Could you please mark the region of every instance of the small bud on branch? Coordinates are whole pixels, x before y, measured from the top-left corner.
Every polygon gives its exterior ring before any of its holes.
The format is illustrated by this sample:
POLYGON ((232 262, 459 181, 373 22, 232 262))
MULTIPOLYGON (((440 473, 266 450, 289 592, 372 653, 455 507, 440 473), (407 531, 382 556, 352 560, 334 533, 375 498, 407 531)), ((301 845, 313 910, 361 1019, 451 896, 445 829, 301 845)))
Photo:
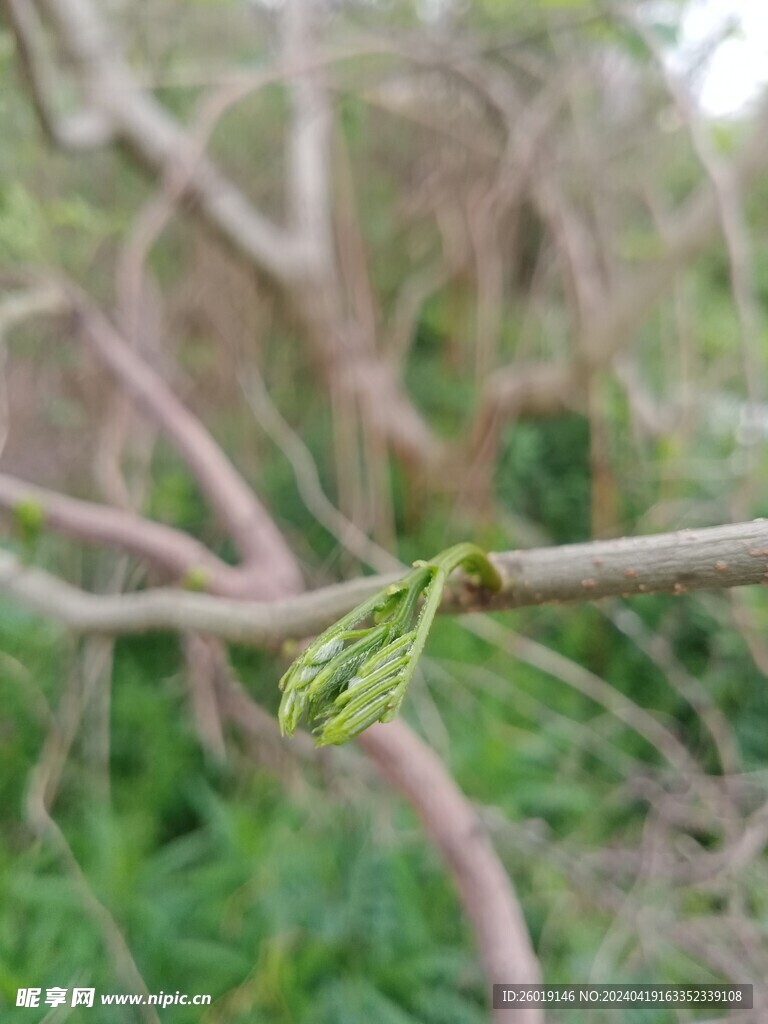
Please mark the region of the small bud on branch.
POLYGON ((425 643, 450 573, 459 566, 478 577, 483 585, 496 592, 501 586, 501 578, 484 553, 473 544, 463 543, 447 549, 429 561, 416 561, 412 572, 369 598, 316 638, 294 662, 279 682, 283 694, 278 716, 282 732, 292 736, 303 714, 316 722, 317 745, 341 744, 357 735, 374 723, 391 721, 399 710, 425 643))

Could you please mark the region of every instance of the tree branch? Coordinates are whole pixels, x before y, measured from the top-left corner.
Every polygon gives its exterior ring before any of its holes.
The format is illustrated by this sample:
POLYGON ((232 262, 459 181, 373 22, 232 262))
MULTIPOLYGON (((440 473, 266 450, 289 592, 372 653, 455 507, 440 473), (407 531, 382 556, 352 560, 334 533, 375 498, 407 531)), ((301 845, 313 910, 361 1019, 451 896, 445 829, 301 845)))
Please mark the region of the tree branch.
MULTIPOLYGON (((503 587, 496 595, 479 589, 459 576, 447 587, 441 611, 454 614, 517 608, 542 604, 593 600, 603 597, 663 593, 679 595, 689 592, 768 583, 768 521, 759 519, 752 522, 648 536, 532 550, 497 553, 489 556, 502 576, 503 587)), ((209 633, 230 641, 274 648, 289 640, 317 634, 381 588, 400 578, 400 574, 365 577, 266 604, 164 588, 122 595, 90 595, 36 568, 26 567, 8 552, 0 552, 0 588, 41 614, 55 618, 78 632, 137 633, 155 630, 191 630, 209 633)))
MULTIPOLYGON (((662 296, 668 292, 679 269, 691 263, 711 245, 721 226, 719 194, 708 180, 681 206, 670 226, 663 255, 656 261, 644 267, 625 270, 624 277, 614 294, 610 296, 594 319, 585 329, 584 349, 591 365, 602 365, 628 343, 632 333, 662 296)), ((751 139, 722 172, 728 176, 731 188, 744 193, 763 174, 768 163, 768 102, 756 118, 751 139)))
POLYGON ((287 151, 289 208, 294 234, 303 240, 309 267, 315 273, 327 273, 333 262, 333 239, 331 209, 329 134, 331 123, 331 111, 326 84, 322 70, 313 59, 313 50, 320 19, 318 5, 301 0, 287 0, 283 9, 283 48, 287 65, 305 69, 292 80, 290 91, 293 111, 287 151))
MULTIPOLYGON (((94 5, 87 0, 43 0, 43 5, 92 108, 106 120, 114 132, 140 161, 154 173, 163 174, 168 165, 175 166, 179 153, 187 152, 189 140, 186 132, 139 84, 94 5)), ((199 203, 199 212, 242 253, 280 280, 292 279, 301 269, 300 252, 291 236, 258 212, 248 198, 204 156, 198 162, 187 184, 187 196, 199 203)))
MULTIPOLYGON (((463 905, 474 927, 487 979, 501 983, 513 969, 516 983, 541 983, 539 967, 528 940, 526 925, 520 906, 480 819, 469 802, 446 772, 436 754, 399 721, 385 725, 375 724, 359 737, 359 743, 378 766, 382 775, 412 803, 428 835, 440 853, 454 879, 463 905)), ((518 1010, 515 1020, 522 1024, 541 1024, 544 1013, 536 1007, 518 1010)), ((506 1011, 496 1011, 493 1020, 507 1021, 506 1011)))
POLYGON ((57 115, 53 109, 53 100, 56 90, 49 68, 50 61, 42 46, 43 32, 34 4, 26 0, 7 0, 5 10, 15 35, 21 70, 28 86, 33 105, 43 131, 53 144, 61 149, 72 152, 79 152, 103 146, 113 140, 109 122, 99 113, 87 109, 64 117, 57 115))
POLYGON ((257 577, 268 582, 262 587, 264 594, 294 593, 303 589, 300 573, 286 542, 259 500, 203 425, 183 404, 162 378, 157 375, 125 341, 109 320, 74 286, 67 284, 61 286, 62 301, 56 306, 53 294, 41 293, 46 302, 40 307, 44 313, 67 305, 74 310, 85 339, 93 352, 136 404, 158 425, 174 444, 240 549, 253 576, 250 584, 258 585, 257 577))
POLYGON ((182 581, 193 573, 201 574, 202 589, 227 596, 245 595, 249 588, 253 594, 253 582, 240 568, 229 565, 215 556, 199 541, 178 529, 146 519, 132 512, 92 502, 75 499, 26 482, 6 474, 0 474, 0 508, 12 513, 21 506, 29 504, 40 509, 43 526, 89 544, 112 546, 134 555, 161 570, 172 579, 182 581))
MULTIPOLYGON (((437 466, 444 449, 403 389, 393 369, 365 339, 351 317, 346 317, 334 281, 334 266, 327 260, 317 260, 319 248, 332 247, 329 235, 330 197, 326 195, 323 209, 307 209, 326 185, 327 168, 318 170, 317 159, 327 159, 323 141, 324 126, 316 120, 316 103, 309 98, 309 77, 295 91, 297 123, 293 138, 293 167, 294 231, 281 227, 268 220, 210 159, 201 152, 185 171, 183 194, 199 217, 253 266, 272 277, 289 297, 326 381, 361 410, 372 430, 389 444, 407 466, 437 466), (312 149, 312 167, 299 165, 312 149)), ((88 0, 40 0, 91 107, 107 120, 115 135, 137 159, 155 175, 173 181, 180 154, 197 153, 189 133, 139 83, 107 29, 96 6, 88 0)))

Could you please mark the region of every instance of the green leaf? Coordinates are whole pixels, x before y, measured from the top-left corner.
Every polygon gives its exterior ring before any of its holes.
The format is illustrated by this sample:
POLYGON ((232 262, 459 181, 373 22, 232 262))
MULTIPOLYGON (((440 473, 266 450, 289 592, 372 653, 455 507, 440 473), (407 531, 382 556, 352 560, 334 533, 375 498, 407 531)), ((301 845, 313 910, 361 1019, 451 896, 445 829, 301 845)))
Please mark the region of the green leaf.
POLYGON ((292 735, 305 713, 309 721, 316 722, 317 745, 342 744, 377 722, 390 721, 398 712, 423 649, 450 572, 461 565, 491 589, 499 589, 502 581, 484 553, 473 544, 461 544, 445 550, 429 562, 417 561, 409 574, 364 602, 320 635, 293 663, 279 682, 283 694, 278 715, 282 733, 292 735))

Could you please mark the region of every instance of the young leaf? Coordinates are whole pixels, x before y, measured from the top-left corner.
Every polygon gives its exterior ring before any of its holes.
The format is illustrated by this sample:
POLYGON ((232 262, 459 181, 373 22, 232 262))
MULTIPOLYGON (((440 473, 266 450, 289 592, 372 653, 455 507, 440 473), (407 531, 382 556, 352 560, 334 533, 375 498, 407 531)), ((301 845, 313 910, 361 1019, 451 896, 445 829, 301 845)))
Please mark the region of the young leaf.
POLYGON ((289 668, 280 681, 282 696, 278 717, 282 733, 292 735, 303 715, 316 724, 317 745, 340 744, 356 736, 377 721, 390 721, 398 712, 423 649, 450 573, 461 564, 467 572, 476 574, 484 585, 494 590, 500 589, 501 579, 483 551, 471 544, 460 544, 446 550, 428 562, 418 561, 403 579, 381 591, 354 609, 313 641, 289 668))

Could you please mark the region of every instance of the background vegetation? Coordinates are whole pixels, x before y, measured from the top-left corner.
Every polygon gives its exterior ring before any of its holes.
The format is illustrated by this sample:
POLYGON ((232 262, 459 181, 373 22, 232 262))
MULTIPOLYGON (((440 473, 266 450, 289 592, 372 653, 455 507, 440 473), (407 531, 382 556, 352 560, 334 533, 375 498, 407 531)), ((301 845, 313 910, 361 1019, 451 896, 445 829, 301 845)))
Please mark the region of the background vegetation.
MULTIPOLYGON (((760 110, 723 123, 706 123, 659 68, 654 49, 675 41, 685 4, 609 7, 585 2, 524 4, 478 0, 429 18, 409 4, 330 4, 321 16, 324 42, 361 51, 331 67, 330 210, 344 302, 351 321, 365 322, 449 459, 422 462, 366 421, 366 397, 344 401, 306 343, 308 315, 272 280, 214 236, 183 204, 145 260, 143 350, 208 427, 268 507, 312 587, 374 569, 317 510, 317 488, 287 455, 301 440, 325 494, 365 535, 406 563, 469 537, 495 551, 705 525, 766 515, 763 289, 768 261, 765 180, 718 178, 748 148, 760 110), (631 283, 674 251, 679 209, 711 181, 717 198, 712 244, 687 247, 605 360, 586 361, 588 386, 572 382, 526 406, 532 383, 504 409, 494 396, 506 370, 524 382, 533 362, 561 368, 578 362, 615 279, 631 283), (544 141, 525 168, 525 136, 507 144, 491 94, 500 78, 544 141), (605 288, 591 308, 590 264, 605 288)), ((138 974, 150 992, 212 993, 211 1009, 171 1007, 158 1018, 172 1023, 466 1024, 487 1019, 487 985, 452 886, 412 815, 378 780, 357 748, 327 759, 276 739, 265 719, 260 736, 237 734, 197 698, 183 638, 163 633, 116 640, 75 637, 5 598, 0 605, 0 1003, 3 1019, 123 1022, 153 1020, 136 1009, 16 1010, 17 987, 82 984, 120 993, 138 974), (41 828, 34 801, 41 785, 50 790, 53 827, 41 828)), ((475 803, 516 888, 547 981, 764 981, 768 974, 766 594, 756 589, 548 607, 438 622, 404 713, 475 803), (648 711, 670 740, 659 749, 644 730, 648 711)), ((144 515, 191 532, 229 563, 237 554, 183 461, 141 413, 119 426, 120 394, 63 322, 31 319, 4 336, 2 471, 84 499, 105 500, 112 463, 144 515)), ((40 132, 9 22, 0 29, 0 256, 8 296, 28 266, 66 273, 125 325, 119 273, 139 216, 162 183, 118 147, 82 155, 58 153, 40 132)), ((141 83, 181 121, 193 125, 205 99, 229 74, 274 67, 280 47, 280 4, 116 2, 106 12, 141 83)), ((290 91, 280 79, 231 108, 213 131, 208 151, 261 209, 283 218, 290 91)), ((26 559, 90 590, 143 588, 160 577, 120 552, 76 543, 8 514, 3 544, 26 559)), ((233 646, 228 667, 260 707, 274 713, 285 655, 233 646)), ((65 111, 81 99, 64 65, 55 104, 65 111)), ((626 1014, 617 1020, 714 1020, 714 1014, 626 1014)), ((593 1019, 554 1011, 551 1020, 593 1019)))

